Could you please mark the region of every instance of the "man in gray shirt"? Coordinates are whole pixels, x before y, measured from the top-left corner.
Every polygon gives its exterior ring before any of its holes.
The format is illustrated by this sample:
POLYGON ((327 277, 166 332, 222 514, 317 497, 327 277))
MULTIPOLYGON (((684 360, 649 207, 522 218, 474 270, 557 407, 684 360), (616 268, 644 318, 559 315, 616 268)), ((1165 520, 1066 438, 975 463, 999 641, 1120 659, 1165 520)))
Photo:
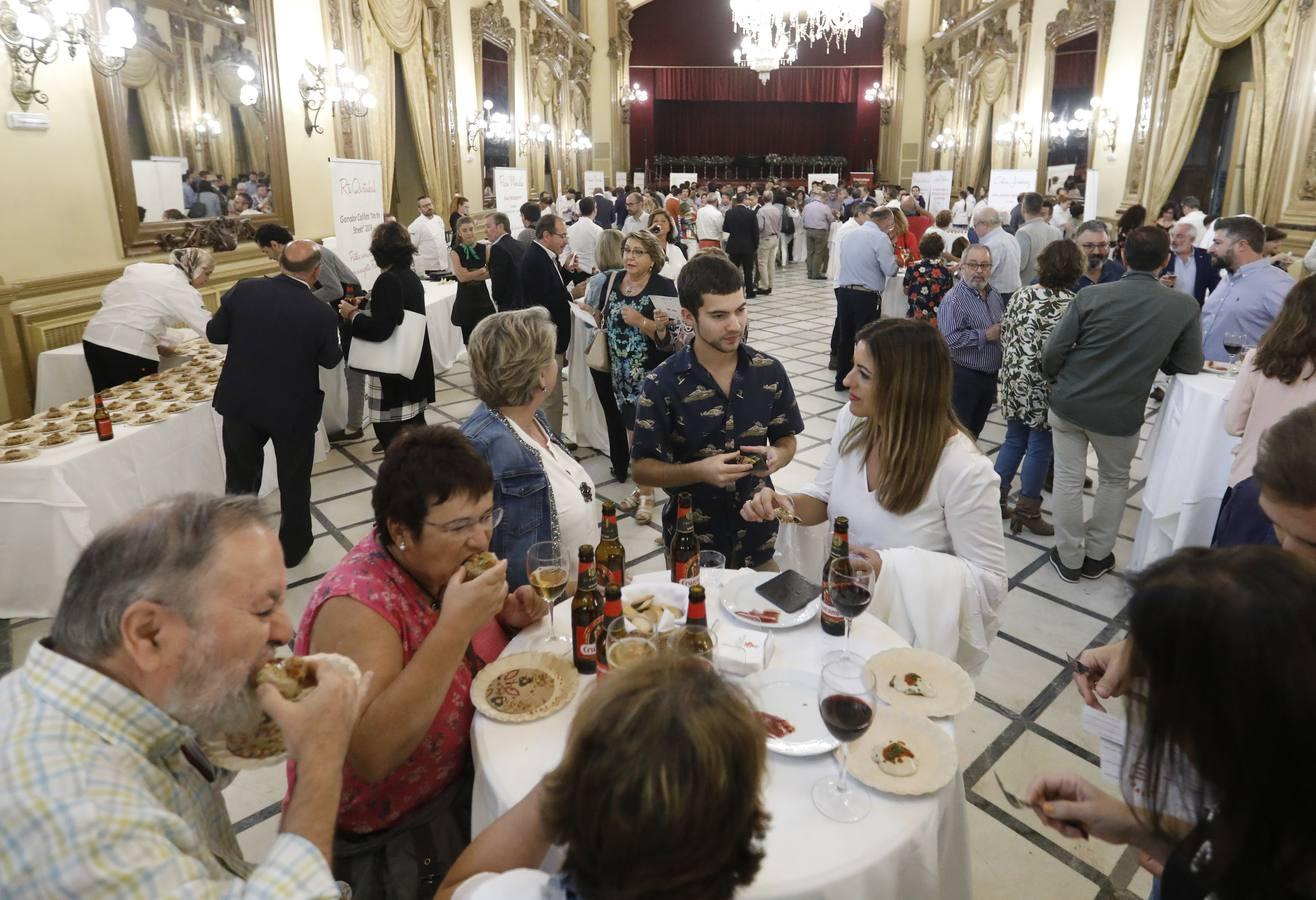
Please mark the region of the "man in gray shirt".
POLYGON ((1042 196, 1035 192, 1027 192, 1023 196, 1019 206, 1023 223, 1015 232, 1015 237, 1020 247, 1020 279, 1023 286, 1031 285, 1037 278, 1037 259, 1046 245, 1064 238, 1060 230, 1045 220, 1042 215, 1042 196))
POLYGON ((1049 339, 1041 360, 1042 371, 1053 380, 1049 419, 1052 430, 1055 464, 1053 503, 1056 542, 1049 559, 1061 578, 1074 584, 1081 577, 1097 578, 1113 568, 1116 536, 1128 493, 1130 464, 1138 445, 1147 396, 1158 368, 1168 374, 1197 372, 1203 363, 1199 310, 1193 298, 1158 283, 1154 274, 1169 262, 1169 238, 1163 230, 1155 226, 1135 229, 1126 239, 1123 255, 1129 271, 1116 283, 1090 285, 1077 294, 1049 339), (1098 458, 1097 490, 1091 519, 1084 524, 1082 494, 1089 442, 1098 458))
POLYGON ((782 216, 781 207, 775 204, 774 194, 769 190, 763 194, 762 203, 756 211, 756 215, 759 231, 759 243, 757 248, 756 275, 758 281, 757 293, 770 294, 773 286, 773 278, 782 224, 782 216))

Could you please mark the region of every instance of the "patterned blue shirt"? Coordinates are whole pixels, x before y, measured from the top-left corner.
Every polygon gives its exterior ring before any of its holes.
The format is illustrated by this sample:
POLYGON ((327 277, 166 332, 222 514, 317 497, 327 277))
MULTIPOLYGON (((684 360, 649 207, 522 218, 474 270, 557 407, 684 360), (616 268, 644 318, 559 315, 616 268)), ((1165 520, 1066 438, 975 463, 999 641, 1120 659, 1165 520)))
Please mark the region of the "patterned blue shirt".
POLYGON ((995 374, 1000 368, 1003 359, 1000 341, 988 341, 984 333, 990 326, 1001 322, 1004 310, 1003 298, 995 289, 989 287, 986 297, 971 288, 961 279, 943 299, 938 309, 938 326, 946 340, 953 362, 961 366, 981 372, 995 374))
MULTIPOLYGON (((685 347, 653 370, 645 379, 637 404, 632 453, 633 460, 654 459, 671 464, 686 464, 746 446, 761 446, 803 431, 803 423, 786 370, 778 360, 742 344, 729 398, 695 357, 692 346, 685 347)), ((669 498, 663 513, 664 539, 669 546, 675 530, 675 497, 684 490, 692 494, 694 527, 702 547, 723 552, 728 568, 761 566, 773 557, 778 522, 747 523, 739 516, 742 505, 765 483, 771 487, 771 479, 748 475, 725 488, 703 483, 666 488, 669 498)))
POLYGON ((1207 360, 1226 361, 1231 357, 1224 349, 1223 339, 1226 332, 1246 335, 1254 346, 1277 316, 1288 293, 1295 283, 1291 276, 1274 266, 1266 259, 1259 259, 1242 266, 1227 278, 1223 277, 1207 299, 1202 311, 1203 353, 1207 360))

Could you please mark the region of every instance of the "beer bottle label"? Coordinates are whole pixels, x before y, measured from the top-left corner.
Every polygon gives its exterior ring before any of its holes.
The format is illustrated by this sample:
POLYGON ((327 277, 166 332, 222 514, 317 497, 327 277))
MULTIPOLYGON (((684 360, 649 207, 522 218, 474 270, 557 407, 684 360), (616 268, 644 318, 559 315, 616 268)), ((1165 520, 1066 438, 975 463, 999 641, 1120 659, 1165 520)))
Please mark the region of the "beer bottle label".
MULTIPOLYGON (((596 564, 595 571, 596 584, 599 591, 604 591, 611 582, 611 573, 606 567, 596 564)), ((617 581, 619 586, 621 581, 617 581)))
POLYGON ((828 623, 838 625, 843 627, 844 623, 844 619, 831 603, 828 592, 824 589, 823 596, 823 601, 821 607, 821 618, 828 623))
POLYGON ((685 562, 678 561, 673 563, 673 581, 687 588, 699 584, 699 567, 697 558, 693 558, 685 562))
POLYGON ((595 641, 600 629, 601 617, 588 625, 576 626, 574 630, 577 651, 582 658, 595 658, 597 654, 597 647, 595 641))

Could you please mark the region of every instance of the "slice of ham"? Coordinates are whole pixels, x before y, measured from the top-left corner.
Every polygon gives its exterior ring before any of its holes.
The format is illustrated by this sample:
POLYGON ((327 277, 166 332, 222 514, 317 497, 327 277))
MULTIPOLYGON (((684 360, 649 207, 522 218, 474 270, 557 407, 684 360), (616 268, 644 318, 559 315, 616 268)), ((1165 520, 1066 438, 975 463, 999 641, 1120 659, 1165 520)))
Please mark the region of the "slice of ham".
POLYGON ((757 714, 769 736, 773 738, 781 738, 796 731, 794 727, 788 720, 758 710, 757 714))
POLYGON ((775 624, 779 622, 779 612, 775 610, 752 610, 748 611, 737 611, 735 614, 740 617, 748 620, 763 624, 775 624))

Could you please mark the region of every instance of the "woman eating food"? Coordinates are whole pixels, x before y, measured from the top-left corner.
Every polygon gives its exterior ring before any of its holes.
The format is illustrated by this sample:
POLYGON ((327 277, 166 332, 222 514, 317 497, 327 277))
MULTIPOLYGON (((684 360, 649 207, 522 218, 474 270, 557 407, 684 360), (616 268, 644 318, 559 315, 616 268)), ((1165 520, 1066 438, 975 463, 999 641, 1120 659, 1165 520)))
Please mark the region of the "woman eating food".
MULTIPOLYGON (((356 899, 429 897, 451 862, 469 840, 471 773, 469 732, 474 710, 469 694, 474 675, 504 649, 509 631, 525 627, 547 613, 529 586, 509 594, 505 559, 472 578, 466 561, 487 552, 502 511, 494 506, 493 475, 488 464, 454 428, 423 426, 406 430, 389 446, 372 494, 375 527, 322 579, 300 621, 294 645, 295 654, 337 653, 351 658, 363 672, 374 672, 348 751, 334 844, 334 875, 352 886, 356 899)), ((296 777, 295 765, 289 764, 289 796, 296 777)))

